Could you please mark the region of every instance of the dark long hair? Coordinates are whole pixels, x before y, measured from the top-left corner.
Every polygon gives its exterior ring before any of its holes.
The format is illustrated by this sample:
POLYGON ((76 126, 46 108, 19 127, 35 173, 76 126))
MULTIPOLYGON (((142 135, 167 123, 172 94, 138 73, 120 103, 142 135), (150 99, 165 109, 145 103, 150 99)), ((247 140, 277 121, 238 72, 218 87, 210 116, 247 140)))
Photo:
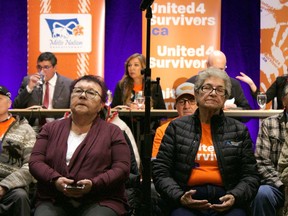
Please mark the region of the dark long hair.
POLYGON ((128 67, 130 61, 135 58, 138 58, 141 64, 142 69, 144 69, 146 66, 146 59, 143 55, 138 53, 134 53, 134 54, 128 57, 125 63, 125 72, 121 80, 120 81, 120 86, 122 90, 122 102, 125 106, 126 105, 130 102, 130 97, 133 90, 134 84, 134 80, 129 76, 128 67))

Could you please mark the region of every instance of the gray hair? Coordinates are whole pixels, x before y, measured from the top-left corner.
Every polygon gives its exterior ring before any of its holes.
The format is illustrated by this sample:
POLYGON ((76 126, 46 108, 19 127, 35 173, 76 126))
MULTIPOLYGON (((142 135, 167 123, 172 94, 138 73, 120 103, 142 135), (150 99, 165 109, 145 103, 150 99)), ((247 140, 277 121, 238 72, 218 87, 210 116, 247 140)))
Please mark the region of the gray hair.
POLYGON ((231 94, 231 86, 232 86, 230 78, 225 71, 222 70, 217 68, 207 68, 207 69, 203 71, 197 76, 195 84, 195 91, 198 93, 203 84, 207 78, 212 77, 217 77, 223 80, 225 85, 224 87, 227 93, 226 92, 225 98, 229 98, 229 97, 231 94))

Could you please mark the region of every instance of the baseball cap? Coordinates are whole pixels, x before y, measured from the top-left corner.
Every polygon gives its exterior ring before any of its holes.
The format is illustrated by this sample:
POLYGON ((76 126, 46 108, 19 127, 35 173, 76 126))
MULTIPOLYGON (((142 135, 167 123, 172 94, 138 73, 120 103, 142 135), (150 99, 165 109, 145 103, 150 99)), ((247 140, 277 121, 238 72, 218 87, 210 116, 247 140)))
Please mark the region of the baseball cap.
POLYGON ((11 94, 6 87, 0 85, 0 94, 8 97, 11 99, 11 94))
POLYGON ((176 99, 180 97, 180 96, 185 94, 189 94, 194 96, 194 84, 189 82, 185 82, 183 83, 177 87, 175 93, 176 99))

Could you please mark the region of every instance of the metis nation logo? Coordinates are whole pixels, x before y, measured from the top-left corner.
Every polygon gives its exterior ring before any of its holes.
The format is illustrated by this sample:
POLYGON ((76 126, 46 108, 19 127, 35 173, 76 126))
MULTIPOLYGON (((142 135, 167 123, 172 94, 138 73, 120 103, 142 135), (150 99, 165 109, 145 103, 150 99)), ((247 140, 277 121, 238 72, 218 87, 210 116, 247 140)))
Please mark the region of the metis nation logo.
POLYGON ((52 52, 70 53, 87 52, 91 52, 91 31, 91 14, 40 14, 40 51, 44 52, 48 50, 52 52))

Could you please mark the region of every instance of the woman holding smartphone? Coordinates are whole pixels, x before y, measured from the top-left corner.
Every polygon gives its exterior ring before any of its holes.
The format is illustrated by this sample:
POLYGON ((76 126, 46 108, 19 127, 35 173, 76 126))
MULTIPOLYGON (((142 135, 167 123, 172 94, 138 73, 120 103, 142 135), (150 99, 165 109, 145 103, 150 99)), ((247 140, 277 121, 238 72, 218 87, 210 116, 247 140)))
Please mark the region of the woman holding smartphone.
POLYGON ((120 128, 100 118, 100 114, 105 104, 107 93, 107 88, 102 78, 90 75, 79 78, 71 84, 71 114, 69 118, 54 121, 43 126, 39 134, 30 158, 29 166, 31 174, 37 179, 37 190, 35 216, 54 216, 59 215, 76 216, 101 215, 108 216, 125 215, 127 211, 127 201, 125 195, 125 182, 129 176, 130 166, 130 151, 123 134, 120 128))

